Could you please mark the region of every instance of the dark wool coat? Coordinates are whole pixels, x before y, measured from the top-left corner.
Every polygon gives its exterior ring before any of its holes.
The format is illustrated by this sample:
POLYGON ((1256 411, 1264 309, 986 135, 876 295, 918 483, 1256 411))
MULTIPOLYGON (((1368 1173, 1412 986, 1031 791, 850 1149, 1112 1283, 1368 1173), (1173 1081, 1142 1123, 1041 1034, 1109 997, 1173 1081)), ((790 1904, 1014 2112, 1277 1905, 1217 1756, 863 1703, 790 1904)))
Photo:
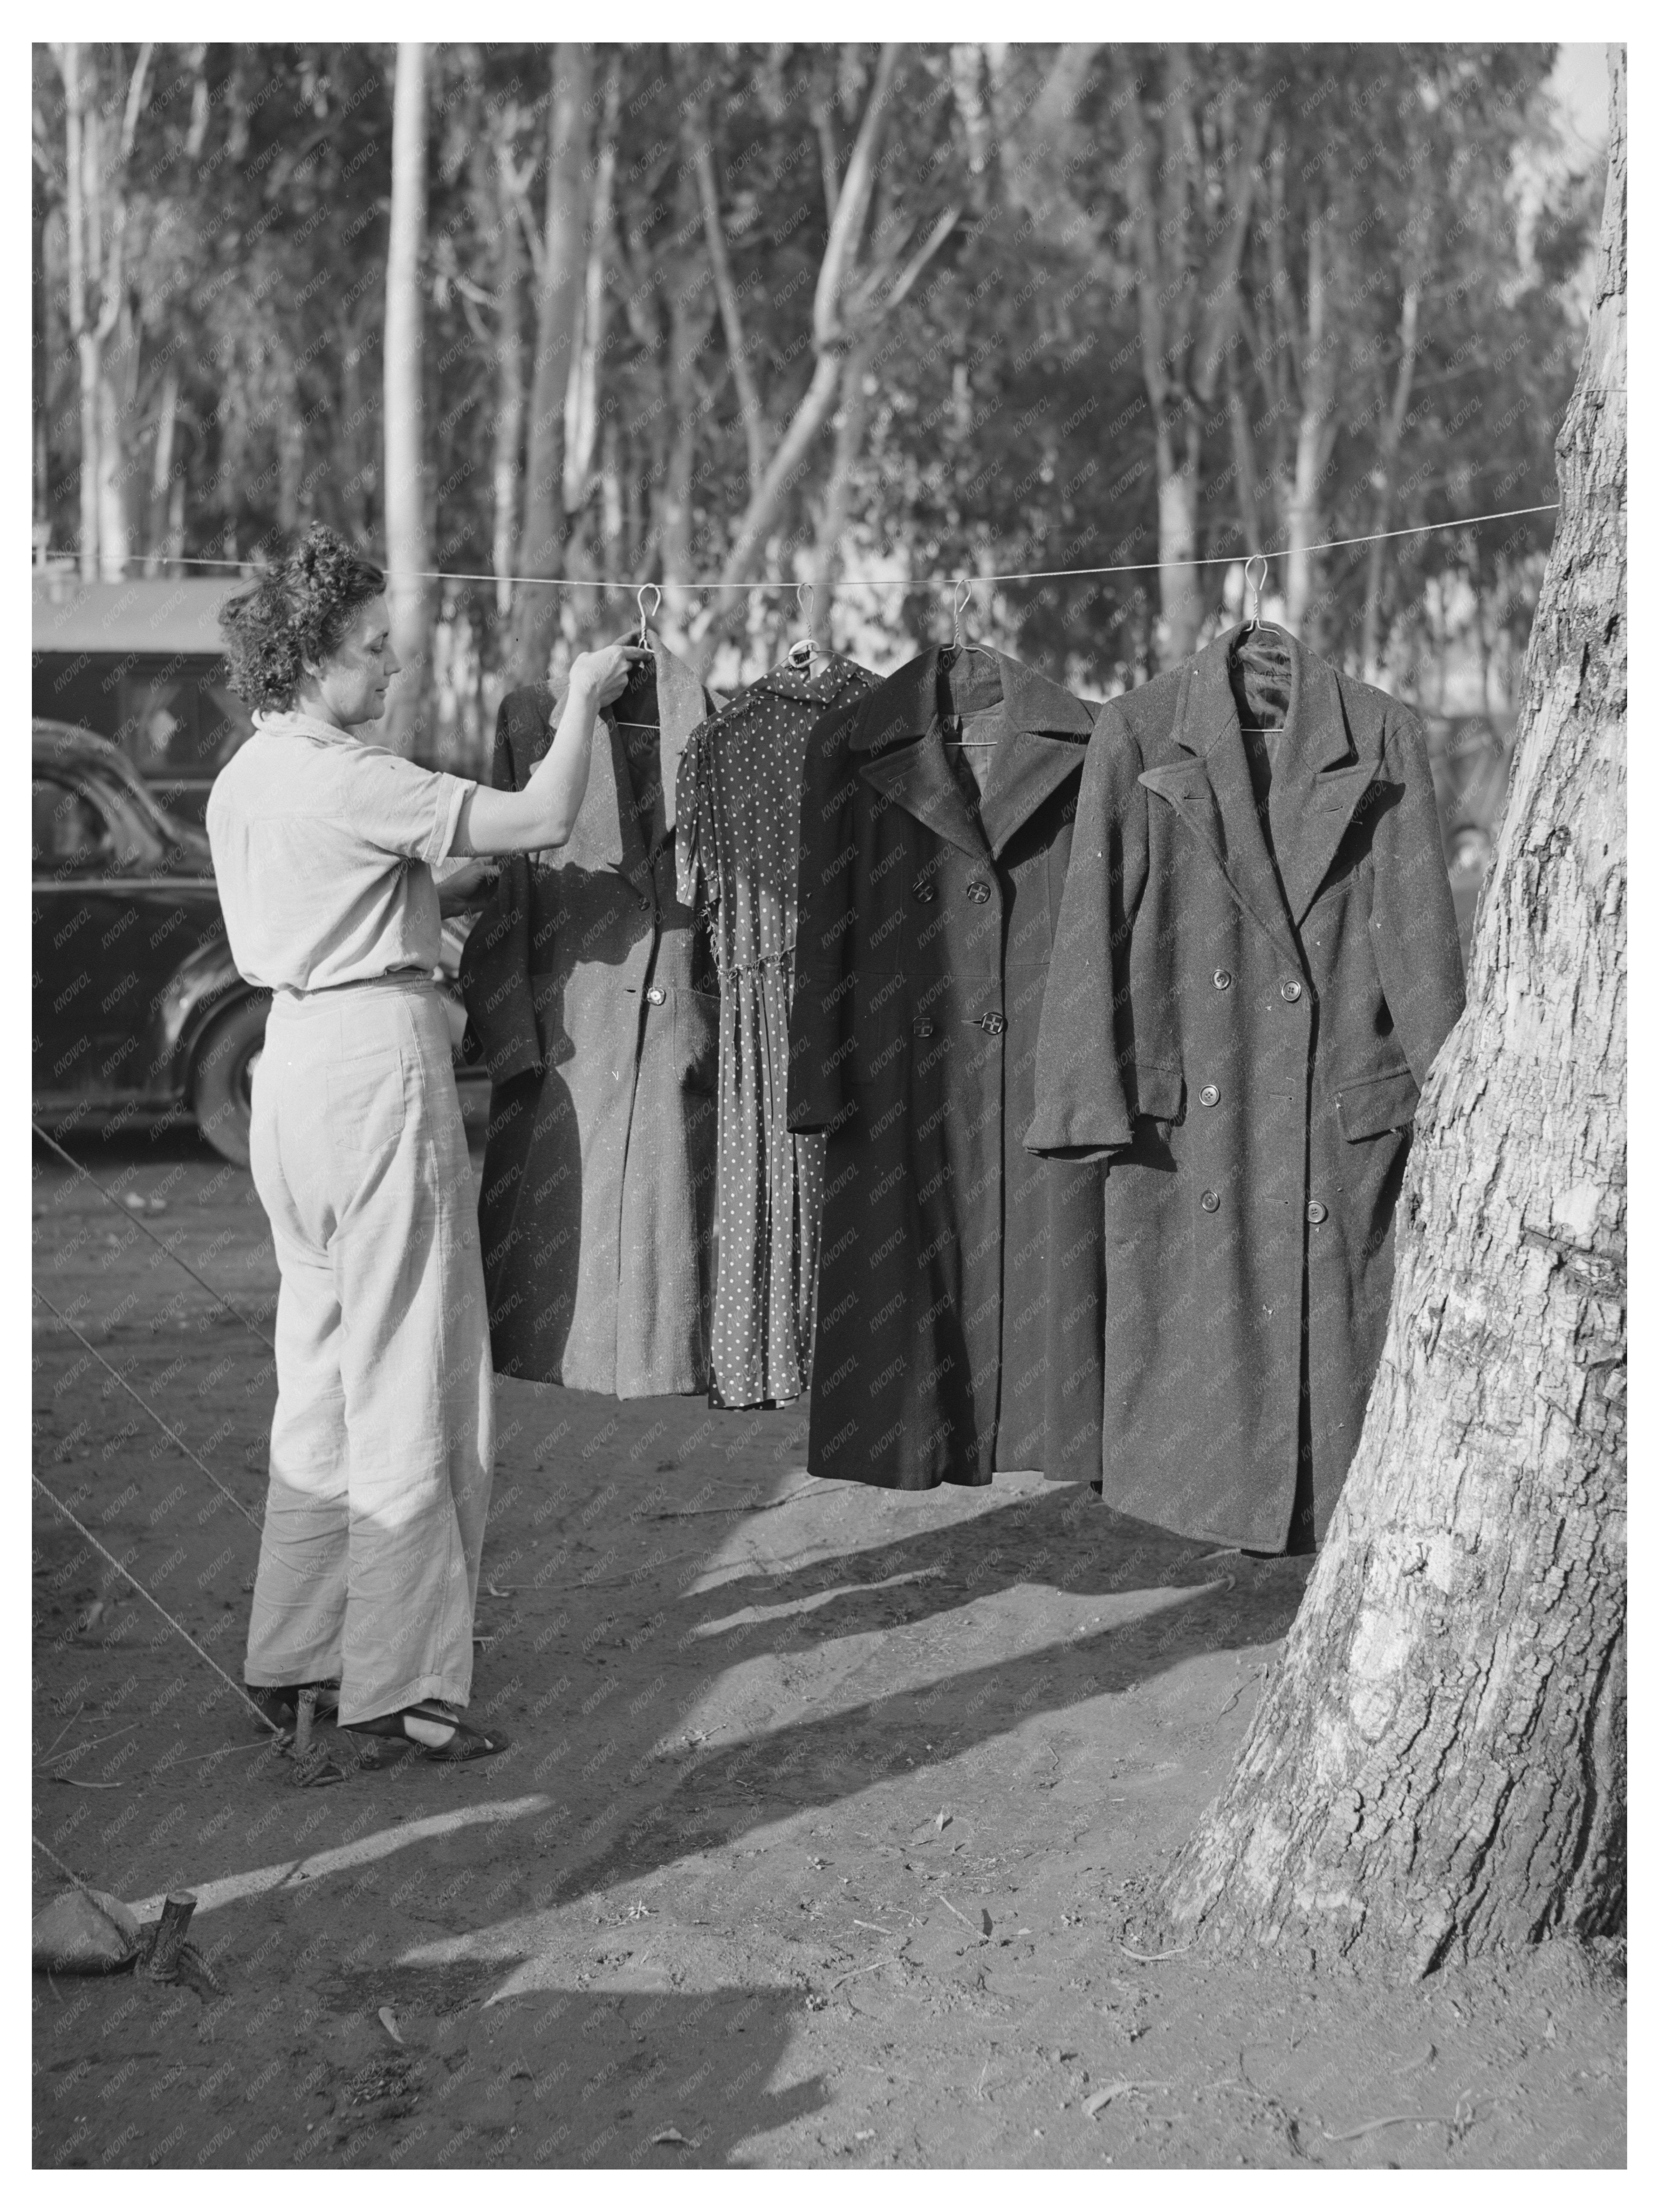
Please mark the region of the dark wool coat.
POLYGON ((811 1473, 903 1489, 988 1482, 994 1469, 1041 1468, 1057 1479, 1098 1480, 1103 1288, 1102 1187, 1098 1168, 1034 1160, 1020 1145, 1031 1114, 1037 1029, 1091 714, 1045 677, 1000 655, 974 652, 945 672, 949 653, 933 647, 809 740, 801 804, 800 915, 790 1030, 790 1127, 828 1132, 808 1455, 811 1473), (986 710, 975 730, 997 740, 983 796, 968 797, 945 751, 942 716, 986 710))
MULTIPOLYGON (((500 1373, 629 1397, 706 1389, 719 1010, 711 962, 702 973, 693 915, 678 898, 673 835, 646 850, 617 718, 661 724, 658 751, 665 823, 672 833, 678 757, 690 732, 718 703, 688 668, 653 640, 653 670, 596 726, 587 788, 569 842, 556 852, 505 861, 495 895, 469 936, 461 969, 472 1045, 489 1069, 493 1085, 480 1212, 494 1360, 500 1373)), ((498 788, 521 789, 550 743, 564 702, 541 685, 509 693, 500 708, 491 779, 498 788)))
POLYGON ((1064 1158, 1109 1158, 1103 1497, 1111 1506, 1182 1532, 1267 1551, 1304 1547, 1324 1531, 1354 1449, 1382 1339, 1392 1278, 1392 1223, 1420 1087, 1464 1000, 1462 963, 1425 738, 1409 710, 1292 646, 1289 707, 1274 751, 1264 836, 1232 692, 1225 637, 1151 684, 1103 708, 1091 744, 1039 1048, 1032 1150, 1064 1158))

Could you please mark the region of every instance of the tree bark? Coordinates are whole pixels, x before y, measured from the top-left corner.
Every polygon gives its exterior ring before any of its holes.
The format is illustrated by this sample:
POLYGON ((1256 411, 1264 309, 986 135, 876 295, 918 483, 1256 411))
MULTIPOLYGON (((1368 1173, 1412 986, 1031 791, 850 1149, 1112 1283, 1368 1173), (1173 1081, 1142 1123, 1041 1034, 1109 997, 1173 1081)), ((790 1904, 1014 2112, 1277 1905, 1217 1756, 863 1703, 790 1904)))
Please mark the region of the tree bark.
POLYGON ((425 733, 431 690, 432 606, 424 447, 421 268, 426 219, 427 52, 419 42, 399 42, 397 50, 393 93, 392 191, 386 294, 384 362, 385 520, 392 641, 404 671, 390 693, 381 732, 385 743, 398 752, 410 753, 425 733))
POLYGON ((1177 46, 1166 50, 1156 141, 1137 84, 1130 84, 1123 104, 1127 140, 1124 167, 1133 236, 1143 370, 1154 421, 1158 478, 1160 656, 1168 667, 1194 652, 1205 611, 1205 595, 1196 561, 1205 417, 1212 406, 1237 320, 1239 270, 1249 223, 1256 168, 1267 125, 1265 104, 1251 103, 1242 130, 1230 132, 1223 194, 1226 219, 1212 224, 1192 51, 1177 46))
POLYGON ((1613 1935, 1625 1924, 1625 1363, 1626 152, 1622 53, 1613 49, 1613 123, 1596 294, 1580 377, 1556 447, 1563 503, 1528 650, 1515 781, 1473 953, 1470 1000, 1426 1087, 1399 1220, 1396 1277, 1388 1338, 1354 1465, 1283 1657, 1227 1784, 1170 1871, 1164 1903, 1176 1929, 1273 1943, 1289 1941, 1424 1974, 1442 1962, 1553 1936, 1613 1935))
POLYGON ((892 42, 883 47, 857 139, 836 198, 814 297, 813 334, 817 359, 810 384, 751 498, 720 577, 723 587, 747 581, 761 549, 813 442, 830 414, 840 384, 841 360, 850 341, 842 319, 842 299, 849 286, 874 185, 880 145, 884 134, 901 52, 892 42))
POLYGON ((748 356, 738 291, 732 274, 721 217, 706 100, 697 100, 688 116, 685 131, 702 212, 706 241, 738 405, 747 456, 749 489, 751 498, 761 483, 766 460, 763 410, 748 356))
POLYGON ((1418 326, 1420 287, 1417 267, 1413 261, 1403 289, 1399 321, 1399 356, 1391 403, 1382 419, 1375 477, 1376 495, 1373 520, 1375 536, 1367 555, 1366 586, 1361 629, 1361 672, 1365 681, 1376 684, 1382 672, 1383 636, 1382 599, 1387 565, 1385 533, 1392 523, 1394 477, 1413 386, 1418 349, 1418 326))
POLYGON ((1328 217, 1322 208, 1315 212, 1309 224, 1305 329, 1299 353, 1301 403, 1298 415, 1291 495, 1289 502, 1286 618, 1290 627, 1302 635, 1310 650, 1319 651, 1321 627, 1315 603, 1316 568, 1311 549, 1320 539, 1320 486, 1331 440, 1331 420, 1335 395, 1334 340, 1328 327, 1327 243, 1328 217))
POLYGON ((526 253, 514 204, 512 173, 514 156, 509 134, 504 132, 494 148, 493 173, 500 257, 498 264, 499 312, 496 337, 496 406, 492 434, 492 566, 497 614, 504 617, 510 612, 519 478, 523 449, 526 402, 523 348, 523 289, 526 253))
POLYGON ((179 393, 179 379, 176 363, 170 362, 165 370, 158 404, 149 506, 145 573, 149 576, 160 575, 171 509, 174 448, 179 393))
MULTIPOLYGON (((562 489, 565 404, 580 314, 585 262, 586 201, 584 174, 591 135, 592 55, 585 45, 566 42, 554 47, 546 222, 539 282, 537 337, 518 571, 521 578, 556 576, 566 534, 562 489)), ((507 660, 508 687, 540 682, 546 675, 557 628, 557 594, 551 586, 520 582, 514 592, 515 620, 507 660)))

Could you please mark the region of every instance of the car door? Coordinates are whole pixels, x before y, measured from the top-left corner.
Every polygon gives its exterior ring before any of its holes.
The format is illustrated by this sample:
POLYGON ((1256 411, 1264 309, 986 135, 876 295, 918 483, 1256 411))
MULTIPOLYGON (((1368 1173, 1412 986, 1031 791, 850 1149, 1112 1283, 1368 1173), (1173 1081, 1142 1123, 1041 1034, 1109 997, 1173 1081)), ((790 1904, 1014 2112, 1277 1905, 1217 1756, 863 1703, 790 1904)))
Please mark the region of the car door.
POLYGON ((34 921, 33 1081, 36 1099, 43 1104, 75 1098, 161 1096, 171 1085, 155 1064, 158 1005, 173 975, 196 945, 222 931, 216 888, 206 868, 198 870, 163 833, 161 818, 131 799, 115 779, 75 763, 36 762, 33 810, 34 921))
POLYGON ((108 810, 72 771, 37 764, 32 786, 33 971, 32 1074, 34 1096, 42 1102, 99 1088, 99 1068, 114 1034, 115 1012, 100 1005, 112 951, 123 933, 118 925, 126 903, 111 879, 122 858, 122 843, 108 810))

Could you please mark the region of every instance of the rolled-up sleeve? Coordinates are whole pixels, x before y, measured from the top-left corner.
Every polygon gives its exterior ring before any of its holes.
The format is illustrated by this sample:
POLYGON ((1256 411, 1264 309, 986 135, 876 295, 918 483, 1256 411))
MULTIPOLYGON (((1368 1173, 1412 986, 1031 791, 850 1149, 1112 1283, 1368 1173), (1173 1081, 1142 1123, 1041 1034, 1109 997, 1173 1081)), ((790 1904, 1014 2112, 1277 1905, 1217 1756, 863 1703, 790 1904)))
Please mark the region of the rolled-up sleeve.
POLYGON ((457 832, 461 808, 476 783, 447 772, 427 769, 386 749, 359 747, 347 769, 350 826, 376 849, 433 864, 449 859, 457 832))

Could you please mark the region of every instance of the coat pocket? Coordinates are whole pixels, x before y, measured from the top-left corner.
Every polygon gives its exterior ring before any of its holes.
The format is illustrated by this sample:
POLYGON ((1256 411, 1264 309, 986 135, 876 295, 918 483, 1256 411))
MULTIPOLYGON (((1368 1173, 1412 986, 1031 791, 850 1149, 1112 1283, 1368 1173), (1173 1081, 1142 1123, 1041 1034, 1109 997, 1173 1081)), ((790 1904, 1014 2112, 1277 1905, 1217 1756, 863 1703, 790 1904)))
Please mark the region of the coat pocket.
POLYGON ((1337 1095, 1339 1122, 1344 1137, 1350 1141, 1376 1136, 1411 1124, 1420 1095, 1419 1085, 1408 1067, 1339 1086, 1337 1095))
POLYGON ((720 1000, 719 995, 678 987, 670 990, 673 1023, 673 1054, 676 1077, 684 1090, 696 1095, 714 1096, 718 1089, 719 1042, 720 1000))
POLYGON ((1180 1067, 1137 1063, 1134 1069, 1135 1111, 1138 1116, 1150 1118, 1165 1127, 1179 1123, 1184 1117, 1184 1078, 1180 1067))

